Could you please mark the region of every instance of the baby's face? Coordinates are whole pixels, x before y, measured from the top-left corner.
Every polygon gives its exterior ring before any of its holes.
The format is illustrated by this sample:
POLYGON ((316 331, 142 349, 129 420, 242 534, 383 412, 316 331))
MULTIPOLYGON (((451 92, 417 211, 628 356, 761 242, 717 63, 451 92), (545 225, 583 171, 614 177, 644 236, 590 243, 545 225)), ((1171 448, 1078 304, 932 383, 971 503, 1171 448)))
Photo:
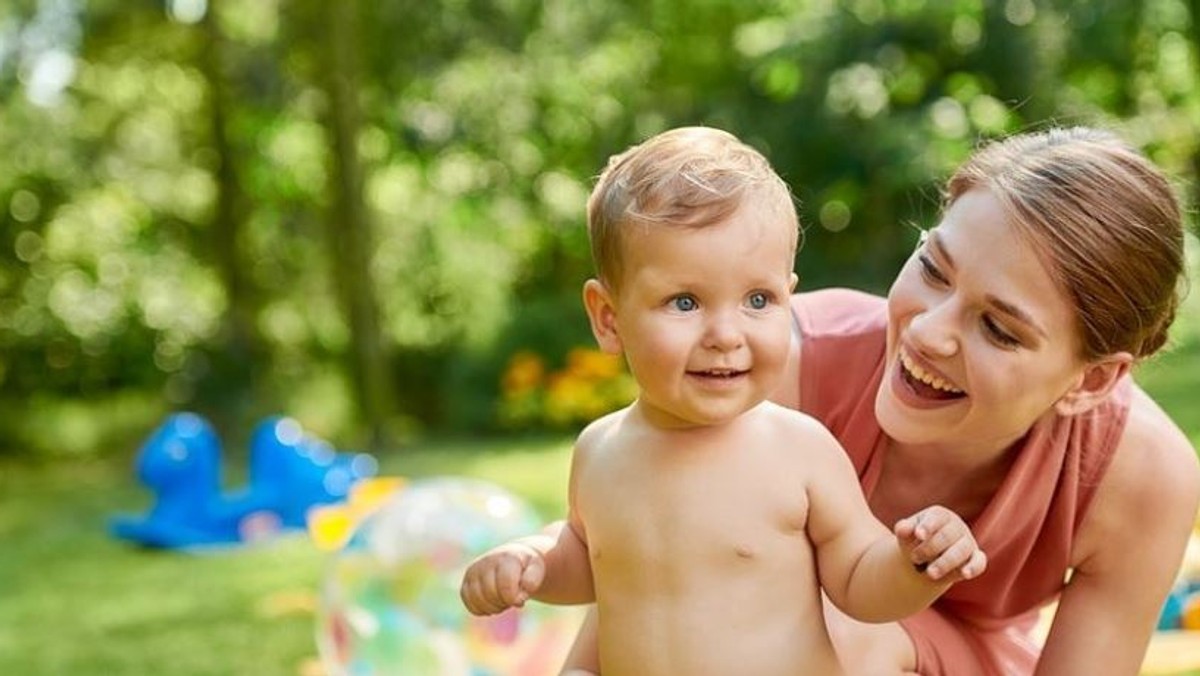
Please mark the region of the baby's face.
POLYGON ((789 297, 795 282, 793 263, 797 235, 794 224, 751 205, 743 207, 724 223, 696 229, 656 226, 631 230, 623 241, 625 265, 615 306, 617 331, 623 352, 640 387, 639 404, 654 423, 673 428, 723 424, 761 402, 778 388, 788 354, 791 328, 789 297))

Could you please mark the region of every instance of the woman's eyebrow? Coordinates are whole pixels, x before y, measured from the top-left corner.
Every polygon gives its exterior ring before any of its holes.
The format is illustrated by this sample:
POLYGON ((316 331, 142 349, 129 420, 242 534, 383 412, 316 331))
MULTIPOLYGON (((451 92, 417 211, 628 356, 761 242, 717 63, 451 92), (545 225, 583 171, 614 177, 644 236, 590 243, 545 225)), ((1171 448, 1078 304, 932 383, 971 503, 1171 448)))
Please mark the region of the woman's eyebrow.
POLYGON ((1026 325, 1040 335, 1044 339, 1049 337, 1046 331, 1029 315, 1018 307, 991 294, 987 294, 984 298, 989 304, 1001 312, 1026 325))
POLYGON ((943 259, 949 268, 954 269, 955 265, 953 258, 949 253, 942 241, 937 229, 928 231, 928 239, 929 245, 937 251, 939 257, 943 259))
MULTIPOLYGON (((1011 317, 1021 323, 1026 325, 1044 338, 1048 337, 1046 332, 1030 315, 1014 304, 1004 300, 992 294, 985 295, 985 301, 1002 313, 1011 317)), ((928 239, 930 246, 936 250, 939 256, 950 269, 954 269, 955 265, 953 258, 941 240, 939 233, 935 229, 930 231, 928 239)))

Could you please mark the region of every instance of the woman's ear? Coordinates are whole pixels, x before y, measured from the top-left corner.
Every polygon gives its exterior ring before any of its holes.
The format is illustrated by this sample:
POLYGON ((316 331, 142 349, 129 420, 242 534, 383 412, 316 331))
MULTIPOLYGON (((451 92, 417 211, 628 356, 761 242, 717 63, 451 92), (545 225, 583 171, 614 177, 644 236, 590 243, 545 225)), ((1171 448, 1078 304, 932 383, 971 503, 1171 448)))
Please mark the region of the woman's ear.
POLYGON ((1086 412, 1104 400, 1122 377, 1129 373, 1133 361, 1132 354, 1125 352, 1121 352, 1103 358, 1086 366, 1074 386, 1063 395, 1055 404, 1055 410, 1060 416, 1071 416, 1086 412))
POLYGON ((622 344, 617 330, 616 309, 613 296, 605 285, 597 279, 588 279, 583 286, 583 300, 593 334, 600 348, 603 352, 616 355, 622 353, 622 344))

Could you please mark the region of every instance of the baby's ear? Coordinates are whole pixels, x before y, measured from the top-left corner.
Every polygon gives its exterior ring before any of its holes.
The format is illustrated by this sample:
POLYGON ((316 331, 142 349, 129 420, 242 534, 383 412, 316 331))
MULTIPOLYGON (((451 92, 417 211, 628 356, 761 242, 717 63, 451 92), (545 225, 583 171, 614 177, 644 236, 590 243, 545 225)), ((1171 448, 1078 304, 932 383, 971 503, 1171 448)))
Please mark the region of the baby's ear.
POLYGON ((618 333, 616 319, 616 310, 613 297, 607 287, 600 281, 596 279, 590 279, 583 285, 583 300, 592 331, 601 350, 606 353, 619 355, 622 351, 622 344, 618 333))
POLYGON ((1086 366, 1075 384, 1055 403, 1055 410, 1060 416, 1071 416, 1086 412, 1104 400, 1122 377, 1128 373, 1132 365, 1133 357, 1126 351, 1105 357, 1086 366))

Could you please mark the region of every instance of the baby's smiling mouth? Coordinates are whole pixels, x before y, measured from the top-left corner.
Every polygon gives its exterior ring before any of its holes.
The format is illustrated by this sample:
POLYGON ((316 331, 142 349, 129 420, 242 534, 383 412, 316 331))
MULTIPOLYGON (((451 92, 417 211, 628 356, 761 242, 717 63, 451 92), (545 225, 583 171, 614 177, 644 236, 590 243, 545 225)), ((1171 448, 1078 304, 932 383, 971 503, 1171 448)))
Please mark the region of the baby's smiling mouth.
POLYGON ((717 368, 713 369, 687 370, 688 375, 706 378, 721 379, 731 379, 749 373, 748 369, 717 368))

